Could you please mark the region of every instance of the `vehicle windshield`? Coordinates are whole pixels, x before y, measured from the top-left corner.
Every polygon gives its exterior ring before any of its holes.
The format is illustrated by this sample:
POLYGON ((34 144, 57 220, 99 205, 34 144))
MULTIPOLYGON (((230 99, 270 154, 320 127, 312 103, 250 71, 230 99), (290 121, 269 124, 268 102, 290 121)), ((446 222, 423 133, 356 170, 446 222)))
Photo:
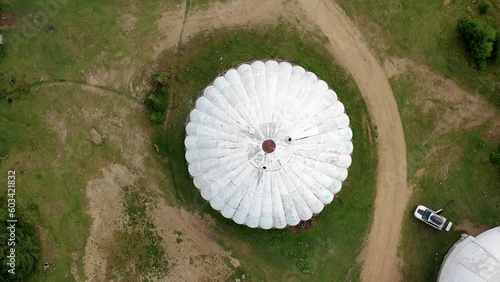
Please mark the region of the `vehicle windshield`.
POLYGON ((422 217, 424 220, 428 220, 430 216, 432 213, 432 211, 427 209, 424 213, 422 217))

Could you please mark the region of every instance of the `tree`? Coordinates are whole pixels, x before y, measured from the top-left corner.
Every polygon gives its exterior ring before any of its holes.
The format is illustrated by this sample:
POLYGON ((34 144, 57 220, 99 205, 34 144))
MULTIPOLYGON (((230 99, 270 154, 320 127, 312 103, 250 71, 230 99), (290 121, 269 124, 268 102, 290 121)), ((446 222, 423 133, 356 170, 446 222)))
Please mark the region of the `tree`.
POLYGON ((486 14, 490 12, 492 8, 492 3, 488 2, 482 2, 481 4, 480 2, 479 9, 479 13, 482 15, 486 14))
POLYGON ((497 63, 500 62, 500 32, 497 32, 495 39, 495 40, 493 43, 493 49, 491 54, 490 59, 493 63, 497 63))
POLYGON ((459 21, 457 28, 458 33, 464 42, 466 51, 471 60, 477 64, 480 69, 484 69, 487 60, 491 57, 493 49, 493 44, 496 37, 496 33, 494 29, 487 25, 483 25, 478 19, 466 18, 459 21))
MULTIPOLYGON (((0 281, 18 281, 30 275, 34 270, 41 253, 41 246, 38 240, 37 233, 34 225, 29 221, 28 217, 16 209, 16 217, 17 221, 15 227, 15 246, 9 246, 7 243, 10 236, 10 231, 6 232, 8 226, 7 219, 9 214, 7 210, 2 208, 0 211, 0 228, 3 230, 0 233, 0 262, 2 266, 0 272, 0 281), (10 268, 7 264, 10 259, 6 257, 11 254, 11 248, 15 250, 15 275, 8 272, 10 268)), ((4 206, 7 202, 5 197, 0 197, 0 203, 4 206)))
POLYGON ((163 124, 166 118, 164 113, 162 112, 153 112, 150 116, 150 120, 155 124, 163 124))

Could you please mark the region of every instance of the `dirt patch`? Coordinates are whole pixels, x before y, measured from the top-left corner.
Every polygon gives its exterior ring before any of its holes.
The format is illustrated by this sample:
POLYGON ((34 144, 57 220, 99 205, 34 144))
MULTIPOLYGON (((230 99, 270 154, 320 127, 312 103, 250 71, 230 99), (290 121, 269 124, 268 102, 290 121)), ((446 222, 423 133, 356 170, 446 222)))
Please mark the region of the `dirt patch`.
POLYGON ((83 260, 85 272, 89 281, 104 281, 106 272, 106 248, 112 238, 115 231, 124 224, 123 186, 131 185, 136 181, 137 177, 122 165, 116 164, 112 164, 102 169, 102 178, 92 180, 87 183, 86 192, 86 196, 88 200, 87 213, 92 217, 93 221, 90 230, 90 236, 88 237, 83 260))
POLYGON ((155 44, 155 53, 158 54, 162 51, 176 46, 180 43, 184 43, 188 41, 190 37, 202 31, 218 28, 241 26, 252 24, 264 25, 276 21, 283 13, 284 8, 283 4, 283 0, 267 0, 259 1, 259 5, 247 0, 234 0, 227 3, 216 3, 207 10, 203 9, 202 10, 186 11, 186 1, 172 10, 164 13, 158 22, 157 26, 160 36, 158 44, 155 44))
MULTIPOLYGON (((427 164, 431 167, 437 168, 433 170, 428 172, 427 171, 427 175, 434 175, 441 183, 447 179, 449 171, 459 160, 463 153, 463 149, 454 145, 455 141, 445 144, 441 144, 435 147, 429 152, 427 154, 423 163, 427 164)), ((421 177, 425 174, 419 174, 418 170, 415 177, 421 177)), ((426 170, 422 168, 424 171, 426 170)))
POLYGON ((43 268, 44 264, 48 263, 52 266, 56 260, 58 255, 57 252, 57 248, 49 232, 44 228, 39 225, 38 226, 38 233, 41 245, 42 245, 42 252, 39 263, 39 269, 43 268))
POLYGON ((306 221, 302 221, 297 225, 292 227, 291 230, 292 234, 297 234, 305 230, 313 227, 316 226, 317 223, 314 218, 311 219, 306 221))
POLYGON ((475 223, 466 220, 456 225, 454 229, 457 230, 462 230, 466 232, 468 234, 475 237, 480 234, 490 229, 491 227, 483 225, 479 225, 475 223))
POLYGON ((5 13, 0 13, 0 30, 14 29, 18 26, 16 24, 17 20, 20 16, 21 15, 16 13, 10 12, 3 12, 5 13))
POLYGON ((444 0, 443 3, 446 7, 447 6, 452 3, 452 0, 444 0))
MULTIPOLYGON (((499 118, 500 113, 493 107, 481 96, 471 94, 460 88, 455 82, 435 73, 431 71, 425 66, 413 62, 407 59, 393 58, 385 62, 385 67, 386 71, 389 76, 396 76, 403 73, 410 67, 416 74, 416 83, 421 89, 416 97, 415 104, 420 107, 425 112, 431 112, 436 115, 436 125, 432 135, 438 136, 449 132, 477 127, 489 121, 493 121, 495 125, 491 128, 500 126, 499 118)), ((490 128, 491 135, 493 135, 494 130, 490 128)))
POLYGON ((46 117, 46 121, 50 129, 56 134, 57 138, 62 145, 66 144, 67 132, 67 128, 66 123, 64 118, 62 118, 54 113, 53 112, 49 112, 46 117))
POLYGON ((82 281, 79 276, 78 273, 78 269, 77 262, 79 259, 79 253, 77 252, 72 252, 71 255, 72 259, 71 268, 71 273, 74 279, 78 282, 82 281))
POLYGON ((90 131, 90 140, 96 145, 98 145, 102 143, 103 138, 101 134, 96 130, 93 127, 90 131))
POLYGON ((130 7, 127 11, 122 14, 120 18, 120 22, 124 32, 127 34, 134 30, 137 23, 138 19, 135 15, 138 9, 137 7, 137 3, 133 2, 132 2, 130 7))
POLYGON ((230 252, 225 251, 217 242, 218 237, 212 226, 213 221, 210 217, 197 215, 186 211, 182 209, 169 206, 160 200, 153 212, 152 216, 157 227, 157 232, 163 239, 163 245, 167 253, 173 262, 169 268, 169 274, 167 278, 172 281, 225 281, 232 273, 232 269, 240 265, 239 261, 232 257, 230 252), (229 261, 231 265, 227 265, 226 261, 229 261))
POLYGON ((131 81, 137 69, 136 64, 137 62, 133 61, 130 57, 125 57, 121 59, 117 66, 110 68, 106 68, 100 67, 110 61, 114 61, 114 58, 111 60, 105 52, 101 52, 101 54, 96 57, 94 64, 85 71, 81 71, 89 85, 103 86, 115 89, 128 89, 130 81, 131 81))

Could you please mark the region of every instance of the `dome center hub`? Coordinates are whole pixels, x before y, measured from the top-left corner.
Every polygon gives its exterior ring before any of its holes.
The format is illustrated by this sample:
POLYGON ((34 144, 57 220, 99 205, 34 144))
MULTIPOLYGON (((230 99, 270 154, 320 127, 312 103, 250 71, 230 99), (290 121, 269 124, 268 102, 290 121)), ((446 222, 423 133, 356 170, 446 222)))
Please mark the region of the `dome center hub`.
POLYGON ((276 144, 273 140, 269 139, 266 139, 262 144, 262 148, 265 153, 270 153, 274 152, 276 148, 276 144))

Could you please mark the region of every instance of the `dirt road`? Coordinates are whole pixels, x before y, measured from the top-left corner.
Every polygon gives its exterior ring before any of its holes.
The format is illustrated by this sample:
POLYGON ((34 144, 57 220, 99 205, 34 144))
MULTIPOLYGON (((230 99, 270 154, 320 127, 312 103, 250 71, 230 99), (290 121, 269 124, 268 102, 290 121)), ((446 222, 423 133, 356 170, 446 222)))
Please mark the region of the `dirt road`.
POLYGON ((377 148, 379 161, 378 166, 374 221, 362 255, 363 266, 362 271, 362 281, 400 281, 401 277, 398 266, 397 248, 400 238, 401 226, 405 207, 411 192, 407 184, 407 174, 406 151, 403 129, 397 106, 390 86, 382 68, 370 50, 357 29, 344 13, 339 6, 332 2, 319 0, 299 0, 300 5, 309 19, 315 22, 329 39, 332 52, 336 58, 353 76, 357 83, 368 106, 369 111, 378 130, 377 148))

